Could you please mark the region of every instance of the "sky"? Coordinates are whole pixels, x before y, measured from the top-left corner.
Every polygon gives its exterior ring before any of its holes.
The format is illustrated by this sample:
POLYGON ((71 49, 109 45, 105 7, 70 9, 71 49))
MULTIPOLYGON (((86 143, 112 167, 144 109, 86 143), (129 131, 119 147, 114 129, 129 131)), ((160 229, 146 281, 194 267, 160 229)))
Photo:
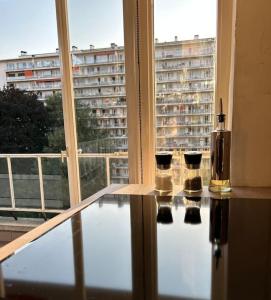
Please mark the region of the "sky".
MULTIPOLYGON (((56 17, 54 0, 0 0, 0 59, 17 57, 22 49, 30 54, 44 53, 53 52, 58 47, 56 17)), ((122 0, 68 0, 69 25, 71 45, 75 45, 80 49, 87 49, 91 43, 97 47, 108 47, 112 41, 119 45, 124 45, 123 31, 122 0)), ((216 29, 216 0, 154 0, 155 22, 155 38, 162 42, 173 40, 177 34, 179 40, 186 39, 191 39, 196 33, 203 37, 214 37, 216 29)))

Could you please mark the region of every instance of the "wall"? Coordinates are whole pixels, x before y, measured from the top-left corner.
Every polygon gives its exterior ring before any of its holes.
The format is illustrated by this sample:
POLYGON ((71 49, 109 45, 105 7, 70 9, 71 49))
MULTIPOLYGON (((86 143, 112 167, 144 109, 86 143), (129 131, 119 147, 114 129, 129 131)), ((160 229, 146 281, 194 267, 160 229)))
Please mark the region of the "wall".
POLYGON ((270 76, 271 70, 271 20, 270 16, 271 6, 271 0, 236 0, 235 43, 234 63, 232 88, 232 129, 233 133, 232 142, 232 162, 231 160, 232 172, 231 177, 233 186, 271 186, 271 80, 270 76))

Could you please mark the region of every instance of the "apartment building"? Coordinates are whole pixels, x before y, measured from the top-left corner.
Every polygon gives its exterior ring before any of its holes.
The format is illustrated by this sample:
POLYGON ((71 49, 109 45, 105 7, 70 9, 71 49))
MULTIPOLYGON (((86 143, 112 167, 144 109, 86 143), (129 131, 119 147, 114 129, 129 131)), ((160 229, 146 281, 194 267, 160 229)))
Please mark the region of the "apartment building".
MULTIPOLYGON (((161 43, 155 40, 156 78, 156 109, 157 131, 157 150, 164 150, 186 150, 190 149, 201 150, 208 150, 210 143, 209 134, 212 126, 214 87, 214 64, 215 38, 201 39, 195 36, 194 40, 178 41, 176 36, 174 41, 161 43)), ((73 73, 74 81, 74 92, 76 100, 87 105, 91 108, 93 116, 97 117, 98 123, 98 129, 105 129, 112 140, 114 151, 127 151, 128 147, 127 140, 127 120, 125 86, 125 61, 124 48, 112 43, 110 48, 96 49, 92 45, 86 50, 79 50, 75 47, 72 48, 73 73)), ((56 91, 61 91, 60 64, 58 53, 30 55, 22 51, 18 58, 1 61, 1 70, 7 85, 13 85, 17 88, 38 92, 40 101, 44 101, 56 91)))
MULTIPOLYGON (((208 151, 210 144, 210 134, 213 124, 215 42, 214 38, 199 39, 196 35, 193 40, 178 41, 176 36, 174 41, 161 43, 155 39, 156 80, 156 110, 157 150, 193 150, 208 151)), ((125 59, 124 48, 112 43, 109 48, 95 49, 92 44, 88 50, 79 50, 76 46, 72 47, 72 56, 75 100, 91 108, 91 115, 97 119, 97 130, 105 131, 108 139, 110 139, 110 151, 123 152, 128 151, 127 130, 127 117, 125 83, 125 59)), ((44 101, 55 92, 61 92, 61 83, 60 64, 58 51, 52 53, 29 55, 23 51, 18 58, 0 61, 0 73, 2 80, 2 84, 11 85, 17 88, 38 92, 40 101, 44 101)), ((112 177, 118 183, 121 178, 128 178, 127 161, 115 161, 112 166, 112 177)), ((83 151, 88 152, 88 143, 82 143, 83 151)))

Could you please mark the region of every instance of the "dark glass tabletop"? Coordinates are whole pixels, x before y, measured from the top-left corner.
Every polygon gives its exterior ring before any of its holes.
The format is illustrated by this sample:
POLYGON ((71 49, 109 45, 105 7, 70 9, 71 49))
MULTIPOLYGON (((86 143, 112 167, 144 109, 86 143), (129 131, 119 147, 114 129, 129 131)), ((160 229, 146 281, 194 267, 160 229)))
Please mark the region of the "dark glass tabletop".
POLYGON ((271 200, 251 199, 224 199, 150 196, 106 195, 74 215, 39 238, 20 249, 13 255, 1 263, 0 276, 0 297, 7 299, 131 299, 138 300, 171 299, 271 299, 271 200))

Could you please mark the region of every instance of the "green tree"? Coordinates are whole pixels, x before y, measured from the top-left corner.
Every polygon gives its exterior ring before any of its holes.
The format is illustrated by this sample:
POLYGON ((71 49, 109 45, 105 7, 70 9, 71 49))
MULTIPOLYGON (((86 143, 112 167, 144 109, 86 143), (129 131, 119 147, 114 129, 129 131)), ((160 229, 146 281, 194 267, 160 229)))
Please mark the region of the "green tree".
POLYGON ((48 131, 48 113, 42 102, 38 101, 38 95, 33 92, 28 92, 24 90, 20 90, 13 87, 5 87, 0 90, 0 153, 38 153, 43 151, 44 147, 48 146, 47 129, 48 131))
MULTIPOLYGON (((107 152, 112 150, 111 143, 107 136, 107 132, 103 130, 97 129, 98 125, 96 117, 92 115, 92 110, 88 106, 84 105, 79 102, 76 102, 76 112, 77 132, 78 146, 83 149, 84 152, 107 152)), ((59 152, 65 149, 64 122, 63 118, 62 99, 62 95, 59 93, 55 93, 46 100, 46 107, 48 114, 49 127, 48 134, 48 151, 59 152)))

